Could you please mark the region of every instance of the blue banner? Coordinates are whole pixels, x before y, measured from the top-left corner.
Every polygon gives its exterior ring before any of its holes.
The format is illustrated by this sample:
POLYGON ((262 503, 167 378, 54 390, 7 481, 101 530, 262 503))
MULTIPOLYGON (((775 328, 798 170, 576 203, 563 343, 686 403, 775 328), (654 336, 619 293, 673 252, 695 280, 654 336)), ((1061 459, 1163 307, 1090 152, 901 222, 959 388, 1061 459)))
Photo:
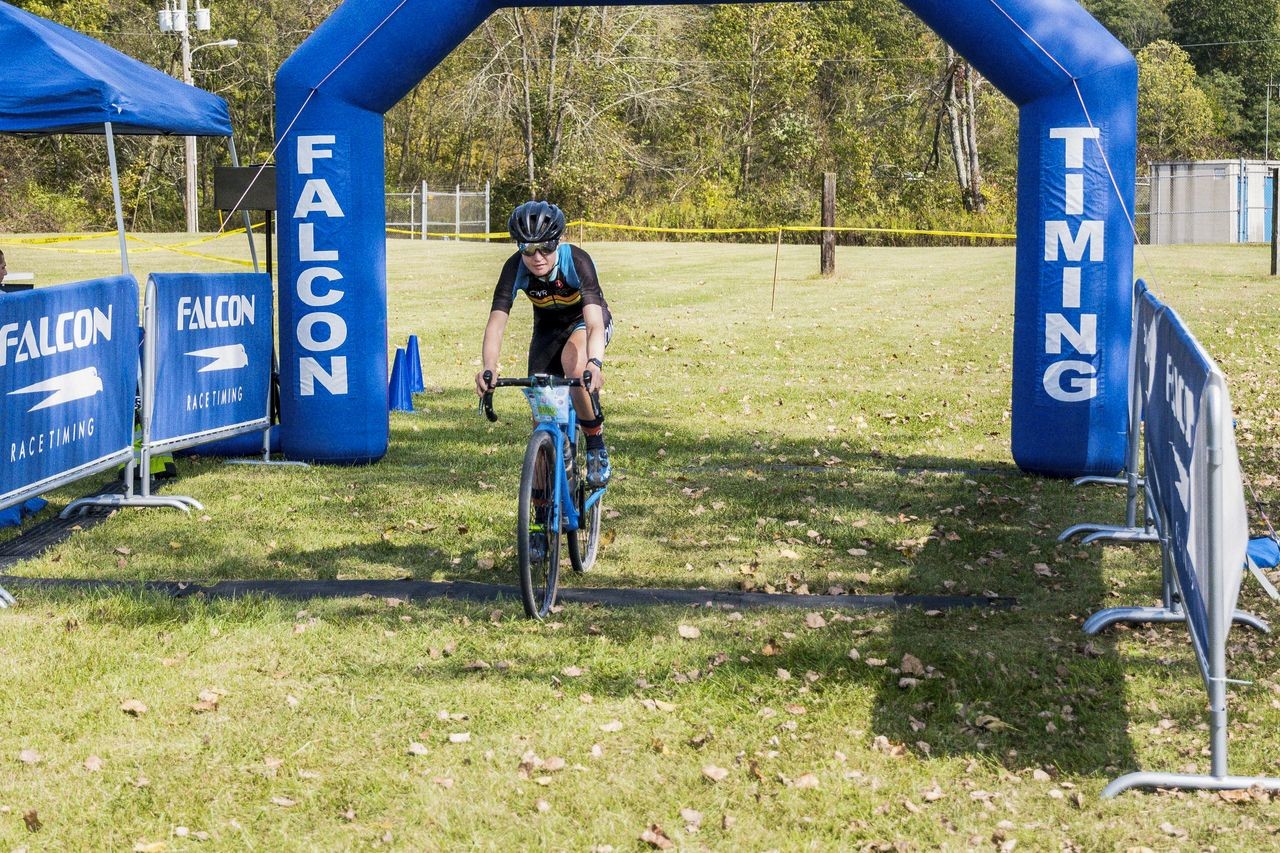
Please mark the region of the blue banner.
POLYGON ((268 417, 272 348, 272 285, 266 274, 153 274, 148 281, 146 307, 149 369, 153 370, 147 439, 150 444, 176 446, 198 436, 265 428, 268 417))
POLYGON ((138 291, 133 276, 120 276, 0 296, 0 394, 3 400, 3 464, 0 468, 0 508, 32 494, 90 474, 131 455, 138 362, 137 335, 138 291))
POLYGON ((1177 578, 1195 649, 1207 666, 1210 607, 1220 608, 1227 626, 1235 607, 1247 545, 1247 519, 1229 401, 1223 375, 1175 313, 1142 288, 1137 306, 1141 357, 1138 368, 1142 390, 1145 425, 1145 478, 1177 578), (1210 601, 1211 571, 1220 573, 1222 594, 1219 601, 1210 601), (1210 431, 1216 434, 1217 446, 1209 447, 1210 431))

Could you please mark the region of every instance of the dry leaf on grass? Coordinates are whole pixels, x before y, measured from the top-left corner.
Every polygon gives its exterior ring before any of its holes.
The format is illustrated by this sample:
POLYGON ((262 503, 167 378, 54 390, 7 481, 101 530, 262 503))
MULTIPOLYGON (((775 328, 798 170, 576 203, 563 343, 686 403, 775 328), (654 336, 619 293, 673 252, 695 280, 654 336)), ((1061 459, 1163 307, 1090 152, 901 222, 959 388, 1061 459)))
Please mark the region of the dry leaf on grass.
POLYGON ((696 639, 701 636, 701 632, 699 628, 695 626, 684 624, 680 624, 678 627, 678 632, 679 636, 685 639, 696 639))
POLYGON ((23 812, 23 819, 27 829, 30 832, 38 832, 42 827, 42 823, 39 817, 36 809, 31 809, 23 812))
POLYGON ((33 749, 25 749, 20 751, 18 758, 23 763, 30 765, 38 764, 43 760, 41 754, 37 751, 33 749))
POLYGON ((569 666, 561 670, 561 675, 570 678, 574 678, 581 677, 585 672, 583 669, 576 666, 569 666))
POLYGON ((658 824, 652 824, 642 832, 639 839, 657 849, 665 850, 674 848, 674 844, 658 824))
POLYGON ((820 785, 818 777, 812 773, 805 773, 794 780, 793 785, 799 789, 817 789, 820 785))
POLYGON ((293 799, 286 796, 275 796, 271 798, 272 804, 284 808, 288 808, 296 805, 296 800, 293 799))
POLYGON ((83 765, 84 769, 89 772, 100 772, 104 766, 104 761, 99 757, 95 755, 91 755, 84 760, 83 765))
POLYGON ((623 727, 621 721, 615 719, 600 726, 600 730, 609 733, 619 732, 623 727))
POLYGON ((826 627, 827 623, 825 618, 819 613, 815 612, 810 612, 805 617, 805 623, 808 628, 813 629, 818 629, 826 627))
POLYGON ((468 743, 471 739, 471 734, 468 732, 449 733, 448 740, 450 743, 457 744, 468 743))
POLYGON ((720 782, 727 778, 730 774, 730 770, 713 765, 707 765, 702 768, 702 775, 713 782, 720 782))
POLYGON ((423 756, 427 755, 429 751, 426 745, 417 741, 412 741, 407 748, 407 753, 414 755, 423 756))
POLYGON ((696 810, 689 808, 681 808, 680 813, 681 819, 685 821, 685 831, 688 833, 694 833, 698 831, 704 818, 703 814, 696 810))
POLYGON ((120 706, 121 711, 132 716, 138 717, 146 713, 148 710, 147 706, 139 700, 134 699, 130 699, 123 702, 120 706))
POLYGON ((921 660, 913 655, 907 653, 904 654, 900 668, 902 672, 908 675, 922 676, 926 674, 925 668, 921 660))

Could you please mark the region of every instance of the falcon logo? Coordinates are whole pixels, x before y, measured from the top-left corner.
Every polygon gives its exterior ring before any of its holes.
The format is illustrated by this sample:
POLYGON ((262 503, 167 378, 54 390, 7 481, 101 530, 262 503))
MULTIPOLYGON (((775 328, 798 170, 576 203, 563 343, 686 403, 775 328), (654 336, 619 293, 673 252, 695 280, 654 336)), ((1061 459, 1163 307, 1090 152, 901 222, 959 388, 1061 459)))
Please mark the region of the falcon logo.
POLYGON ((94 396, 105 389, 96 367, 89 367, 52 378, 9 392, 9 395, 47 393, 46 397, 29 409, 28 413, 43 409, 94 396))
POLYGON ((1144 330, 1143 347, 1144 358, 1147 376, 1144 391, 1143 399, 1148 401, 1153 390, 1157 372, 1156 334, 1157 318, 1153 317, 1148 327, 1144 330))
POLYGON ((248 362, 247 352, 242 344, 234 344, 225 346, 213 347, 186 353, 188 356, 207 359, 211 360, 197 371, 200 373, 233 370, 247 366, 248 362))
POLYGON ((1176 448, 1171 448, 1171 455, 1175 463, 1177 478, 1174 484, 1178 497, 1184 512, 1189 512, 1190 482, 1187 469, 1177 452, 1176 448))

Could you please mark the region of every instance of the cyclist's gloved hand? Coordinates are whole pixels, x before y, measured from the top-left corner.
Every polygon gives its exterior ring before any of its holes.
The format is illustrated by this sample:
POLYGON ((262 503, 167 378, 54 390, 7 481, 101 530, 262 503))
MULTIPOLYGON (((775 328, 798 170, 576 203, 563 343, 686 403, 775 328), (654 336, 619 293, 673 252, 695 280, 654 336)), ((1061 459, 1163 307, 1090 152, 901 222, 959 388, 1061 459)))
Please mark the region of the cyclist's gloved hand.
POLYGON ((482 396, 490 391, 494 390, 497 377, 497 370, 482 370, 476 374, 475 383, 478 396, 482 396))
POLYGON ((584 378, 588 380, 587 389, 589 393, 596 393, 602 388, 604 383, 603 376, 603 365, 601 359, 593 358, 588 361, 584 374, 584 378))

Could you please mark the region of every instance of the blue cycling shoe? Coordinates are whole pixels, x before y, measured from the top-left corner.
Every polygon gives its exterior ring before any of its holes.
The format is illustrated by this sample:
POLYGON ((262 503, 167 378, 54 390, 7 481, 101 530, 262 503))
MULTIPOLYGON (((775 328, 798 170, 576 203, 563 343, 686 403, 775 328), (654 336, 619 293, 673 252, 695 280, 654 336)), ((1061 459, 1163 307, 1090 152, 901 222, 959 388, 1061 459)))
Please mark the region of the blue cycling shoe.
POLYGON ((611 478, 612 471, 608 452, 606 448, 588 449, 586 456, 587 464, 587 481, 590 486, 600 488, 606 486, 611 478))

